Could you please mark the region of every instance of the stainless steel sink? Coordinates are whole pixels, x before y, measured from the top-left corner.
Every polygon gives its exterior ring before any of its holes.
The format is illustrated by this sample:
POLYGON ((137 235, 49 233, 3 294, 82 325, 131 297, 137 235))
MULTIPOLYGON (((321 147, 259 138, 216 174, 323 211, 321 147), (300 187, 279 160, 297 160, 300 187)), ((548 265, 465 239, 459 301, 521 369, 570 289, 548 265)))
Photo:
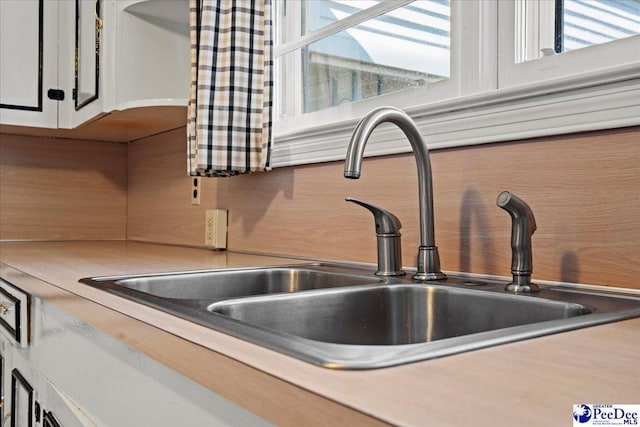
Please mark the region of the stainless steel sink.
POLYGON ((148 305, 200 324, 327 368, 350 369, 372 369, 429 359, 481 348, 640 316, 640 298, 621 294, 575 290, 564 287, 543 287, 538 294, 516 295, 504 291, 505 281, 472 281, 452 274, 445 281, 413 283, 410 277, 379 278, 373 275, 374 270, 348 265, 316 263, 301 266, 186 272, 130 276, 86 278, 80 282, 148 305))
POLYGON ((579 304, 511 295, 420 285, 386 285, 373 288, 340 289, 331 292, 311 293, 264 298, 256 298, 216 303, 209 307, 210 311, 244 322, 311 340, 341 344, 370 345, 398 345, 430 342, 454 337, 533 323, 562 319, 590 313, 592 309, 579 304))
POLYGON ((103 285, 121 287, 164 298, 210 300, 265 294, 295 292, 306 290, 379 283, 383 280, 371 276, 315 270, 303 267, 278 267, 276 268, 261 268, 173 273, 125 278, 113 278, 109 280, 102 280, 103 285))

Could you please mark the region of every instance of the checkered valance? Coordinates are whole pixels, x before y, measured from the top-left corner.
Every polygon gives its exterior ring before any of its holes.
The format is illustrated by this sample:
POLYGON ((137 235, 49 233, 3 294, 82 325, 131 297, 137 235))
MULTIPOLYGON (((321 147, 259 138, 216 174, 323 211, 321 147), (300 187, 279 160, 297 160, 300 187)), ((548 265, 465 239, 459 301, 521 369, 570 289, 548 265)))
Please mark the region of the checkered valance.
POLYGON ((271 0, 190 0, 191 80, 187 127, 188 153, 188 173, 194 176, 228 176, 244 173, 268 170, 272 138, 272 78, 273 74, 271 0))

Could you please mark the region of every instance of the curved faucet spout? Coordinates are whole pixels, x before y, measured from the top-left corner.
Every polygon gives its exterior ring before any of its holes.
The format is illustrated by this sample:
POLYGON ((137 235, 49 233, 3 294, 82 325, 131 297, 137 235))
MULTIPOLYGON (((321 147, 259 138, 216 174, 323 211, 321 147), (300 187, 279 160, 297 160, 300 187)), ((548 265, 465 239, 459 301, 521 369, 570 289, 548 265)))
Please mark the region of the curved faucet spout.
POLYGON ((356 179, 360 177, 362 161, 365 147, 370 135, 377 126, 386 122, 393 123, 402 131, 409 141, 416 159, 418 174, 420 226, 420 243, 417 266, 418 270, 414 278, 419 281, 443 279, 447 276, 440 271, 440 264, 437 248, 435 244, 432 178, 429 151, 414 121, 403 111, 393 107, 380 107, 369 112, 359 123, 353 133, 346 155, 344 171, 345 178, 356 179))

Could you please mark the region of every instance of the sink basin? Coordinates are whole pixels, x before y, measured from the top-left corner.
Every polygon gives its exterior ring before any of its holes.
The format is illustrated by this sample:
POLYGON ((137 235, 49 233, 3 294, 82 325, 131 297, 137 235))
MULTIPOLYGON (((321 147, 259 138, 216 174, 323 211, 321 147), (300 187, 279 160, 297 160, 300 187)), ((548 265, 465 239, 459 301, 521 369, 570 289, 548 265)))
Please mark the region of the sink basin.
MULTIPOLYGON (((126 289, 163 298, 193 300, 214 300, 265 294, 296 292, 306 290, 379 283, 384 280, 371 276, 309 269, 304 267, 275 267, 273 268, 259 268, 171 273, 115 278, 99 278, 101 286, 116 289, 126 289)), ((88 279, 82 279, 86 283, 88 279)))
POLYGON ((216 303, 208 307, 210 311, 238 320, 311 340, 341 344, 368 345, 396 345, 422 343, 527 324, 567 318, 590 313, 592 309, 579 304, 504 294, 480 293, 468 290, 419 285, 388 285, 372 288, 342 289, 329 292, 289 295, 266 299, 256 298, 216 303))
POLYGON ((314 263, 294 266, 214 270, 81 279, 82 283, 150 306, 174 315, 323 367, 339 369, 373 369, 430 359, 536 337, 640 316, 640 298, 619 293, 590 291, 565 287, 542 286, 538 294, 516 295, 504 291, 505 282, 471 280, 451 273, 445 281, 413 283, 410 276, 382 278, 374 276, 374 270, 353 265, 314 263))

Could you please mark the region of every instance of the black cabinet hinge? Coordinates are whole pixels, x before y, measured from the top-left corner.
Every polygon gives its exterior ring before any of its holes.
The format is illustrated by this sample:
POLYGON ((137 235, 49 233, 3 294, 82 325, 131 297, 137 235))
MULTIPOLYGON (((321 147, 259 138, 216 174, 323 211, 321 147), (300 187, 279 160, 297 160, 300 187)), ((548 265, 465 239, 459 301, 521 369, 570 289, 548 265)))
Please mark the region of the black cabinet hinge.
POLYGON ((65 94, 63 90, 57 89, 49 89, 47 93, 48 98, 52 100, 63 101, 65 98, 65 94))

